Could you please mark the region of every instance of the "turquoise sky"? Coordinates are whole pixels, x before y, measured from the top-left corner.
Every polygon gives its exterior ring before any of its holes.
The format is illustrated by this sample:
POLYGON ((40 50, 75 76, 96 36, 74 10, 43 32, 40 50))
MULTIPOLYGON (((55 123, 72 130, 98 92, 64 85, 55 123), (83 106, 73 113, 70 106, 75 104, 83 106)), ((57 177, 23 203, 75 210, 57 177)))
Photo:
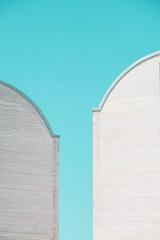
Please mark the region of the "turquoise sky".
POLYGON ((128 66, 141 57, 160 49, 160 3, 155 0, 134 0, 114 0, 110 1, 104 0, 77 0, 72 1, 56 0, 0 0, 0 79, 15 86, 29 96, 41 109, 50 123, 55 134, 60 134, 60 240, 92 240, 92 122, 92 108, 98 106, 107 89, 116 77, 128 66))

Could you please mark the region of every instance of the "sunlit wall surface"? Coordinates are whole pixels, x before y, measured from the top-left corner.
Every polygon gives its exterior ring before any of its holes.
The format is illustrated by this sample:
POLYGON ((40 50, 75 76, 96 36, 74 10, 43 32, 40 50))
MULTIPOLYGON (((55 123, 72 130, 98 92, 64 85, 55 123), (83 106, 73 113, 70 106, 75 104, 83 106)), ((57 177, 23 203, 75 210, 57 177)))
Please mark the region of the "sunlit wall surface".
POLYGON ((58 169, 59 157, 59 138, 53 134, 45 118, 36 106, 29 99, 24 96, 16 89, 1 82, 0 83, 0 239, 8 240, 12 239, 13 240, 58 240, 58 183, 59 173, 58 169))
POLYGON ((160 53, 144 58, 129 69, 119 78, 113 88, 106 95, 101 104, 100 108, 93 112, 93 205, 93 240, 140 240, 153 239, 158 240, 160 237, 160 193, 159 189, 160 179, 160 78, 159 73, 160 53))

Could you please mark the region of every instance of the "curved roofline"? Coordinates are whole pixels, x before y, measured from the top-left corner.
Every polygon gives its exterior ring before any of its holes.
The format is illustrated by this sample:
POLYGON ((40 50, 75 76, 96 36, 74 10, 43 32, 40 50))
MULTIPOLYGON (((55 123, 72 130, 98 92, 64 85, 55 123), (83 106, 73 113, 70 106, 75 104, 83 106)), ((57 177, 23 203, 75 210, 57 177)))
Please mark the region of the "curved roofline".
POLYGON ((139 64, 149 59, 158 55, 160 55, 160 51, 157 51, 153 53, 141 58, 132 64, 117 77, 108 89, 101 101, 98 108, 93 108, 92 111, 95 112, 100 112, 102 109, 107 99, 114 88, 121 79, 129 72, 139 64))
POLYGON ((49 131, 51 135, 51 137, 55 138, 59 138, 60 137, 59 135, 55 135, 48 121, 38 106, 25 94, 15 87, 10 84, 7 83, 1 80, 0 79, 0 84, 1 84, 13 90, 19 94, 27 100, 36 110, 43 120, 49 131))

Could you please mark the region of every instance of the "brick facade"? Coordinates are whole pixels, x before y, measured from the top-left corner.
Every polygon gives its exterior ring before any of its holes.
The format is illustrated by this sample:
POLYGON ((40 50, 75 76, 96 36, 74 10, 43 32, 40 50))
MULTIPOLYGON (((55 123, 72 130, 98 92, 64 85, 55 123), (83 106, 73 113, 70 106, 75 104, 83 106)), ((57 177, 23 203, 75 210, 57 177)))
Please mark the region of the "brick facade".
POLYGON ((59 192, 59 140, 58 136, 54 135, 50 129, 49 125, 46 120, 37 107, 37 106, 17 90, 0 81, 0 239, 5 240, 58 240, 59 192))
POLYGON ((101 108, 93 111, 93 240, 160 240, 160 77, 159 73, 160 53, 142 60, 137 63, 120 76, 116 83, 104 99, 101 108))

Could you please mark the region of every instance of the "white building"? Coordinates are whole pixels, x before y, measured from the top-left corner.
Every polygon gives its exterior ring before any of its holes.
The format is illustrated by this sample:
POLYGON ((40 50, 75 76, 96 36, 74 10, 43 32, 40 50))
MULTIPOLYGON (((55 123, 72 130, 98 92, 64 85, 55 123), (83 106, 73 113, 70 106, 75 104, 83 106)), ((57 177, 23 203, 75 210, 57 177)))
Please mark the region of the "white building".
POLYGON ((105 95, 98 109, 93 109, 93 240, 160 240, 160 52, 157 52, 141 59, 124 71, 117 79, 105 95))
POLYGON ((54 135, 45 117, 39 109, 30 99, 17 89, 1 81, 0 82, 0 240, 58 240, 59 192, 59 137, 54 135))

